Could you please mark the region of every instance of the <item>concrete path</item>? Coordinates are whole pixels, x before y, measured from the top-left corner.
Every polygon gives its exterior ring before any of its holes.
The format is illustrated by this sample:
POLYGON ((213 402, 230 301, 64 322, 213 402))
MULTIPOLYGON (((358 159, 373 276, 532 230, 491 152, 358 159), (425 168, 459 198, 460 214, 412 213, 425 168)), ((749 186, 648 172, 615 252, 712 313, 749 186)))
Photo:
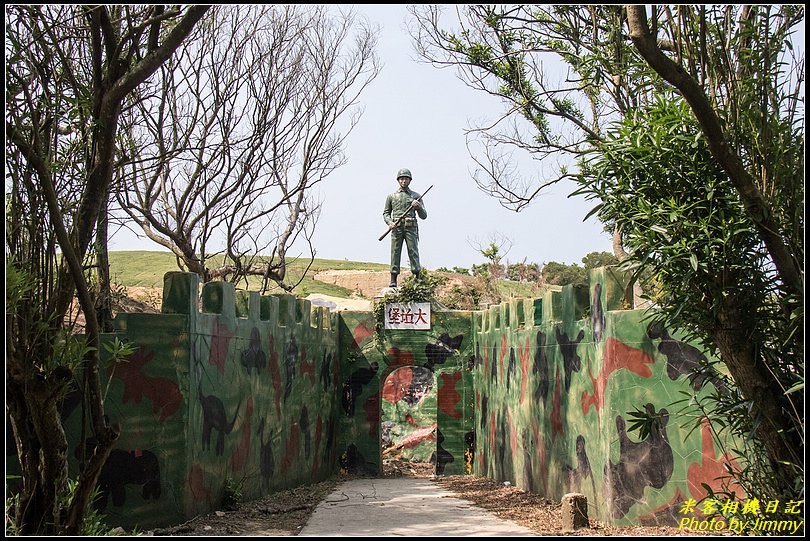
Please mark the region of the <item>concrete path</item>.
POLYGON ((430 479, 404 477, 400 478, 369 478, 349 480, 338 486, 333 493, 318 505, 299 536, 519 536, 538 536, 532 531, 475 506, 471 502, 458 498, 451 492, 440 487, 430 479))

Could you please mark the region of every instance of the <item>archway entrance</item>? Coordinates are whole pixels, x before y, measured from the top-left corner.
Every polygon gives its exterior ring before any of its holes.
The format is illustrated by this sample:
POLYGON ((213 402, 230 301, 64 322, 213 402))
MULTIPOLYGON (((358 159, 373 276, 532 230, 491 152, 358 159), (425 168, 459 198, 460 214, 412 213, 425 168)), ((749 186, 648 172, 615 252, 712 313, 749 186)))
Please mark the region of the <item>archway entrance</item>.
POLYGON ((437 441, 437 386, 433 372, 429 368, 414 366, 399 367, 389 374, 382 383, 381 398, 380 433, 382 464, 382 475, 429 476, 435 471, 437 441))

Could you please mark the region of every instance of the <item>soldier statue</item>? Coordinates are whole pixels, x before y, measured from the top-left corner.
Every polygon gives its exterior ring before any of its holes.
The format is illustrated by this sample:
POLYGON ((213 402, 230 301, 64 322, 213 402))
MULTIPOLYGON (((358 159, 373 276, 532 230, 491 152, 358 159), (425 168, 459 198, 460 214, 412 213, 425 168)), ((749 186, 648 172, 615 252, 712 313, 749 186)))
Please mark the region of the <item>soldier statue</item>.
POLYGON ((400 264, 403 240, 406 244, 411 270, 415 278, 419 278, 421 268, 418 250, 418 231, 417 216, 422 219, 427 219, 427 212, 421 200, 420 194, 409 189, 412 178, 411 172, 407 169, 400 169, 397 175, 399 190, 387 196, 383 213, 383 217, 391 232, 391 279, 389 287, 397 287, 397 279, 400 269, 400 264))

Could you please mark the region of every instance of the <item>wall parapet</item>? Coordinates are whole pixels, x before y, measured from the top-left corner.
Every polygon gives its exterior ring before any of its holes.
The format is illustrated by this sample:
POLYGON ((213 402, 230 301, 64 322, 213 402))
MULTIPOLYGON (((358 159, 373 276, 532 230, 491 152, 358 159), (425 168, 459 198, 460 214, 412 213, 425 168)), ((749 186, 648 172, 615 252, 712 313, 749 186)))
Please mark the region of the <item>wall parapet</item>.
MULTIPOLYGON (((705 496, 704 483, 720 493, 722 481, 693 477, 699 466, 718 463, 709 430, 693 431, 694 420, 686 428, 676 421, 683 409, 677 404, 685 392, 707 398, 713 389, 725 386, 721 377, 707 379, 708 384, 697 383, 693 373, 709 360, 697 347, 677 339, 678 333, 650 326, 650 311, 633 309, 631 276, 613 267, 591 269, 589 286, 566 286, 560 291, 548 292, 539 299, 516 299, 491 307, 474 316, 476 359, 474 377, 477 440, 475 474, 512 483, 555 500, 570 492, 584 493, 590 502, 606 502, 595 507, 597 518, 613 524, 650 524, 677 525, 679 494, 699 500, 705 496), (629 432, 630 420, 641 411, 655 419, 649 435, 643 439, 629 432)), ((736 459, 723 457, 731 464, 736 459)))
POLYGON ((164 275, 164 283, 161 313, 184 314, 194 316, 201 314, 211 314, 254 321, 271 321, 284 327, 298 325, 328 331, 334 327, 334 316, 327 307, 313 305, 309 300, 301 299, 289 294, 261 295, 257 292, 236 290, 233 284, 226 282, 209 282, 203 285, 199 297, 196 292, 200 290, 200 280, 197 273, 169 272, 164 275))
MULTIPOLYGON (((336 314, 291 295, 261 295, 256 292, 236 291, 231 283, 210 282, 201 286, 199 277, 194 273, 169 272, 165 275, 161 313, 120 313, 115 320, 116 333, 101 336, 104 343, 117 338, 131 344, 136 351, 125 360, 115 363, 102 359, 102 378, 109 381, 106 408, 110 422, 121 424, 122 432, 99 481, 103 496, 98 503, 109 524, 142 528, 167 526, 219 508, 228 482, 238 480, 244 499, 252 499, 303 484, 319 481, 338 472, 335 417, 340 396, 336 314)), ((77 447, 81 429, 80 410, 69 411, 65 423, 71 447, 77 447)))
MULTIPOLYGON (((196 273, 166 273, 160 314, 120 313, 115 320, 116 332, 101 337, 106 343, 117 338, 131 343, 136 351, 120 363, 103 358, 101 375, 108 384, 106 404, 109 421, 122 425, 122 433, 100 478, 100 510, 112 525, 145 528, 176 523, 220 507, 227 480, 239 479, 246 500, 322 479, 338 472, 379 473, 381 466, 380 419, 384 399, 393 411, 402 392, 381 392, 387 376, 399 371, 397 382, 420 376, 419 389, 428 389, 425 369, 432 372, 438 421, 435 433, 423 430, 440 474, 472 473, 505 481, 556 500, 570 492, 584 493, 591 502, 606 502, 592 515, 613 524, 634 523, 671 524, 681 495, 701 500, 704 483, 720 493, 720 480, 695 477, 695 471, 721 470, 735 459, 715 452, 707 419, 702 430, 687 433, 677 426, 672 402, 684 392, 704 397, 724 385, 722 378, 694 379, 691 371, 706 360, 704 353, 667 330, 650 326, 645 311, 632 309, 629 276, 613 268, 592 269, 588 287, 568 287, 530 299, 515 299, 478 312, 432 312, 431 330, 392 333, 381 343, 376 338, 373 312, 334 312, 289 295, 266 295, 235 290, 232 284, 217 282, 202 285, 196 273), (644 410, 657 420, 644 440, 628 431, 628 418, 644 410)), ((77 456, 82 432, 79 389, 66 397, 63 415, 71 448, 77 456)))

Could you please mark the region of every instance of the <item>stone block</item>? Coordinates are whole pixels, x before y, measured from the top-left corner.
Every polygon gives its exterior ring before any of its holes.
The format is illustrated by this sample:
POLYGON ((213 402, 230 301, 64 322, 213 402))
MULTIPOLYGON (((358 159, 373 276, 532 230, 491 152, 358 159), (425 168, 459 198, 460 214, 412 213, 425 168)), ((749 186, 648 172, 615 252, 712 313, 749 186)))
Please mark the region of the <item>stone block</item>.
POLYGON ((563 531, 571 531, 589 527, 588 511, 587 504, 587 498, 584 494, 576 493, 569 493, 564 495, 561 502, 562 528, 563 531))

